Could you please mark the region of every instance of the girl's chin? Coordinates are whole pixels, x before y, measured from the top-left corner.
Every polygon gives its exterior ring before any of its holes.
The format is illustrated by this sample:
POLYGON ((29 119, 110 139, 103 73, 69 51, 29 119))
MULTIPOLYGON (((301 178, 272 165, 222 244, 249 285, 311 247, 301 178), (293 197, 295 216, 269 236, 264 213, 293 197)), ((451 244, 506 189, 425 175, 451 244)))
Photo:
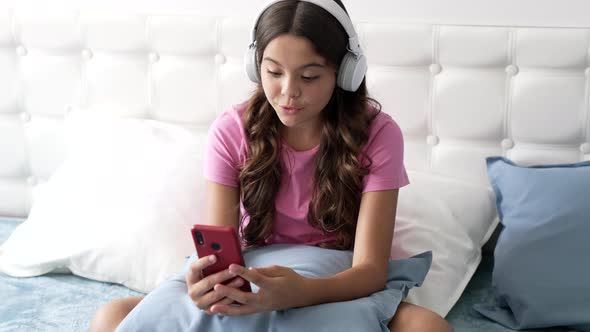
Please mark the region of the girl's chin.
POLYGON ((280 116, 279 115, 279 119, 283 126, 288 127, 286 128, 291 128, 296 126, 296 121, 295 123, 294 119, 286 119, 280 116))

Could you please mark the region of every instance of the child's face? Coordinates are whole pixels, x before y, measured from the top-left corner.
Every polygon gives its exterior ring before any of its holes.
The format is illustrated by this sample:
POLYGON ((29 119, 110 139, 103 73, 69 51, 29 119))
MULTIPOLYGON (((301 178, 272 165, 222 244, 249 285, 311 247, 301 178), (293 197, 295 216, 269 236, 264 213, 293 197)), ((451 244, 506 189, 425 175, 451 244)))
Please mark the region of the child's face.
POLYGON ((310 129, 320 129, 320 120, 319 114, 329 102, 336 84, 336 72, 334 67, 328 64, 324 58, 316 53, 311 42, 306 38, 285 34, 277 37, 270 42, 264 51, 261 66, 261 81, 266 97, 276 112, 280 120, 287 128, 310 129))

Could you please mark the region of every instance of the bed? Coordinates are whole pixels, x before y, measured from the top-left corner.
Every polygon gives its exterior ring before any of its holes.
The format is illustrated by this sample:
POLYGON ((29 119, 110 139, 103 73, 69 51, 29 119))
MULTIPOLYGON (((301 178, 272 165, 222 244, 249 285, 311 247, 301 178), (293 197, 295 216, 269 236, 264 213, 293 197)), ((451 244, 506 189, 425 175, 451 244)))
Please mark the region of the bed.
MULTIPOLYGON (((0 331, 58 331, 62 332, 87 330, 89 321, 95 311, 104 303, 117 298, 143 294, 120 285, 95 281, 68 274, 52 274, 43 276, 20 279, 14 278, 4 275, 0 275, 0 293, 4 299, 0 305, 1 318, 0 323, 0 331)), ((473 304, 488 301, 491 297, 490 287, 493 256, 489 254, 484 256, 482 261, 460 300, 446 317, 457 332, 476 331, 489 332, 512 331, 502 326, 484 318, 472 309, 473 304)), ((0 242, 6 240, 10 234, 23 219, 3 218, 0 221, 0 242)), ((536 331, 558 332, 572 331, 564 328, 536 329, 536 331)))
MULTIPOLYGON (((492 302, 493 253, 499 222, 485 166, 485 157, 502 155, 525 165, 571 163, 590 160, 590 28, 416 23, 366 19, 355 23, 369 62, 367 82, 370 91, 401 126, 405 139, 406 163, 412 182, 423 189, 410 193, 415 202, 427 189, 425 178, 435 175, 439 192, 457 185, 454 197, 447 197, 449 225, 440 226, 439 234, 446 235, 450 227, 464 227, 466 233, 437 244, 433 233, 420 233, 415 247, 399 244, 392 257, 402 257, 433 246, 446 257, 456 249, 466 251, 466 256, 439 263, 431 272, 438 279, 455 270, 461 275, 448 282, 452 289, 438 291, 431 281, 409 300, 427 304, 449 320, 456 331, 511 331, 476 312, 472 305, 492 302)), ((36 208, 35 221, 62 217, 67 203, 54 208, 48 218, 49 196, 56 196, 56 185, 50 186, 65 159, 91 146, 100 154, 106 140, 115 148, 119 139, 124 139, 123 128, 102 126, 112 118, 145 119, 190 131, 197 152, 202 150, 208 126, 222 110, 246 98, 252 87, 243 73, 242 55, 247 45, 251 18, 192 14, 98 14, 86 12, 35 13, 0 10, 0 86, 5 92, 0 98, 0 217, 0 243, 5 242, 36 208), (91 128, 116 128, 118 134, 107 135, 91 128), (66 123, 80 114, 84 121, 66 123), (36 199, 44 196, 44 208, 36 199)), ((50 269, 36 277, 18 278, 0 273, 0 331, 86 331, 90 317, 100 305, 115 298, 139 294, 146 284, 96 281, 101 278, 86 278, 70 269, 50 269)), ((433 219, 438 213, 434 210, 422 216, 409 199, 400 208, 400 240, 415 219, 433 219)), ((185 201, 177 203, 188 210, 175 210, 174 218, 193 220, 197 217, 185 201)), ((53 244, 36 233, 36 251, 51 251, 53 244)), ((93 184, 92 175, 78 169, 80 178, 68 180, 72 188, 82 178, 93 184)), ((190 243, 185 245, 169 269, 176 268, 190 249, 190 243)), ((96 168, 99 160, 89 159, 80 165, 96 168)), ((70 193, 64 201, 76 203, 77 196, 70 193)), ((88 200, 107 199, 107 191, 88 200)), ((566 328, 548 328, 541 331, 572 331, 566 328)), ((152 138, 162 134, 157 129, 149 132, 152 138)), ((198 163, 199 159, 173 159, 198 163)), ((199 193, 197 185, 186 192, 199 193)), ((61 168, 61 180, 69 175, 61 168)), ((115 173, 105 172, 97 175, 107 177, 115 173)), ((176 191, 165 189, 168 196, 176 191)))

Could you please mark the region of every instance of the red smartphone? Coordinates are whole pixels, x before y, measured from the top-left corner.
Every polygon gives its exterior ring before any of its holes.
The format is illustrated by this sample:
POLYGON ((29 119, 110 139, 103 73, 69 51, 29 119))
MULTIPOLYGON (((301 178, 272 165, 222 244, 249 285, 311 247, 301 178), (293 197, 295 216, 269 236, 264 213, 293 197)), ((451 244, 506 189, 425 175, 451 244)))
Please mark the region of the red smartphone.
MULTIPOLYGON (((206 267, 203 271, 203 275, 206 276, 222 271, 228 268, 230 264, 237 264, 245 267, 245 265, 240 245, 237 234, 234 228, 226 226, 218 226, 194 224, 191 230, 192 235, 196 250, 199 258, 214 254, 218 259, 213 265, 206 267)), ((244 279, 245 283, 239 288, 245 292, 252 292, 251 287, 249 282, 244 279)), ((235 277, 223 283, 224 284, 230 283, 235 277)))

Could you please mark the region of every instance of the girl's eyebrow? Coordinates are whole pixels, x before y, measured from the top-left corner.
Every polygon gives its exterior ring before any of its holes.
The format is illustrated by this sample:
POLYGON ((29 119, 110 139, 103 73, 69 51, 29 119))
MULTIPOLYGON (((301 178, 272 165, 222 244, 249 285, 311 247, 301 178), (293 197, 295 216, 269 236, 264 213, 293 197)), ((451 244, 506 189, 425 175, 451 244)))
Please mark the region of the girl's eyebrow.
MULTIPOLYGON (((305 69, 311 67, 318 67, 323 68, 326 66, 324 65, 319 63, 313 62, 312 63, 306 64, 298 68, 299 69, 305 69)), ((270 61, 276 64, 277 65, 282 67, 282 65, 277 61, 269 57, 266 57, 262 59, 265 60, 270 61)))

